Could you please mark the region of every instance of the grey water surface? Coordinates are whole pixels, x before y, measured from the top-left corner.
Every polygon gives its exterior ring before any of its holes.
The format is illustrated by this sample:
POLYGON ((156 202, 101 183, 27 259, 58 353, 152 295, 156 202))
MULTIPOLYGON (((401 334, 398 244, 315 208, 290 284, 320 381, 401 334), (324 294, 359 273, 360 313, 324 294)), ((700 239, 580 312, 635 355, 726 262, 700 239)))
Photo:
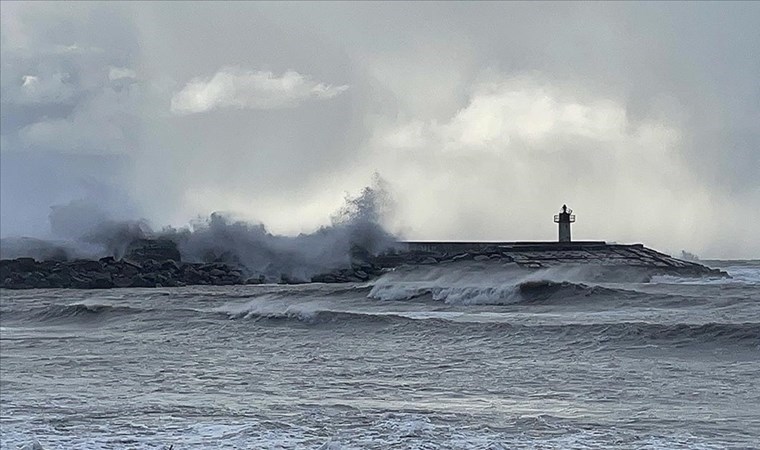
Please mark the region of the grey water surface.
POLYGON ((554 272, 520 277, 460 267, 398 271, 369 284, 158 288, 150 289, 0 291, 0 444, 1 448, 88 449, 165 449, 242 448, 368 449, 663 448, 758 448, 760 444, 760 262, 732 262, 721 266, 735 278, 698 280, 660 277, 649 283, 590 283, 554 272))

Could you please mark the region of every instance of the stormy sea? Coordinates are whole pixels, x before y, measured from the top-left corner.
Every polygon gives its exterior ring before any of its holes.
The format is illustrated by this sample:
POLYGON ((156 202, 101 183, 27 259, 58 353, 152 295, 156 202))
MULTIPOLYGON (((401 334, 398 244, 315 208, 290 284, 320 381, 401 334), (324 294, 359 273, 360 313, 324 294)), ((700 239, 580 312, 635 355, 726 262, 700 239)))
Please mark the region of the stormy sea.
POLYGON ((557 448, 686 449, 758 448, 760 431, 760 261, 726 261, 709 263, 730 273, 731 279, 656 277, 647 283, 579 282, 561 271, 524 275, 488 272, 471 261, 447 266, 400 268, 367 283, 88 290, 4 290, 0 292, 1 448, 6 449, 203 449, 208 448, 403 449, 553 449, 557 448))

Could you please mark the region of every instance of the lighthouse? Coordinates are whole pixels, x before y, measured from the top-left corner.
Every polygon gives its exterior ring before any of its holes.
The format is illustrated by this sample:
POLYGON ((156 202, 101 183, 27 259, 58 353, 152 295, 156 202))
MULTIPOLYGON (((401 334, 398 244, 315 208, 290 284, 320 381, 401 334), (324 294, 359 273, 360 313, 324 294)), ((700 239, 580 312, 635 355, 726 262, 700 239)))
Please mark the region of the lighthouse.
POLYGON ((575 215, 572 214, 572 210, 563 205, 561 210, 559 214, 554 216, 554 222, 559 224, 559 242, 571 242, 571 223, 575 222, 575 215))

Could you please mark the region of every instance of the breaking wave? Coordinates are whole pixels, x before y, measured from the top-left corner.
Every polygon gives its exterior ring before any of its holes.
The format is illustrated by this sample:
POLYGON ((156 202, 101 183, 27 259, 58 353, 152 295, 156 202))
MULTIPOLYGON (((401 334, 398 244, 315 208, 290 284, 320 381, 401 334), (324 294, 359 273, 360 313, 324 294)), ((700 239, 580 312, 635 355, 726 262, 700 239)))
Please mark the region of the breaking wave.
POLYGON ((350 326, 375 324, 390 325, 409 325, 427 327, 468 327, 467 333, 490 333, 524 335, 550 335, 571 341, 592 340, 601 346, 608 342, 624 342, 630 345, 643 345, 661 343, 678 346, 713 342, 725 344, 736 344, 760 347, 760 323, 753 322, 737 323, 653 323, 632 321, 588 324, 574 322, 557 324, 553 323, 528 324, 518 321, 512 321, 508 315, 491 315, 471 314, 459 311, 371 311, 337 310, 318 303, 290 304, 259 298, 243 304, 227 305, 213 310, 231 320, 240 320, 258 322, 297 322, 310 325, 341 324, 350 326))
POLYGON ((655 324, 640 322, 623 322, 606 325, 577 326, 572 332, 582 331, 588 334, 612 341, 631 341, 639 343, 666 342, 675 346, 691 345, 698 343, 726 343, 747 344, 751 346, 760 348, 760 323, 751 322, 743 323, 724 323, 686 324, 682 323, 674 324, 655 324))
POLYGON ((426 298, 451 304, 466 305, 500 305, 562 301, 576 301, 591 297, 596 299, 607 298, 619 298, 635 295, 635 291, 615 286, 602 286, 589 281, 593 276, 587 267, 564 267, 528 272, 521 269, 483 266, 471 263, 464 263, 443 267, 418 267, 399 270, 385 275, 375 282, 369 294, 370 298, 387 301, 426 298))
POLYGON ((242 304, 228 304, 211 310, 233 320, 246 320, 261 321, 265 320, 282 321, 292 320, 312 324, 339 322, 389 322, 401 316, 390 313, 378 313, 354 311, 340 311, 332 309, 319 302, 289 303, 284 300, 266 295, 242 304))
POLYGON ((134 306, 87 302, 76 302, 67 304, 49 304, 26 309, 10 310, 4 310, 2 316, 4 320, 17 320, 34 323, 35 322, 46 323, 117 319, 140 315, 165 313, 177 317, 181 314, 192 313, 197 313, 198 310, 187 308, 160 309, 156 308, 145 308, 134 306))
POLYGON ((33 309, 31 312, 31 318, 41 321, 63 320, 67 319, 84 318, 115 316, 122 316, 149 312, 150 310, 125 306, 108 305, 104 304, 75 303, 61 305, 55 304, 33 309))
POLYGON ((616 294, 631 294, 627 290, 609 288, 565 281, 537 280, 520 282, 516 284, 501 284, 494 286, 426 286, 404 285, 376 285, 369 295, 373 298, 380 300, 408 300, 419 298, 428 297, 436 301, 442 301, 449 304, 472 305, 500 305, 548 302, 555 300, 567 301, 594 296, 612 296, 616 294))
MULTIPOLYGON (((389 327, 412 327, 415 331, 449 329, 454 333, 472 336, 485 335, 514 336, 516 340, 553 339, 568 343, 588 342, 600 348, 621 344, 632 347, 655 345, 682 347, 713 344, 747 346, 760 349, 760 324, 756 321, 736 322, 700 321, 700 317, 680 318, 674 322, 656 323, 640 320, 619 321, 617 316, 601 316, 592 323, 579 321, 571 316, 565 317, 533 315, 527 321, 521 309, 500 310, 476 308, 409 310, 402 308, 383 308, 381 303, 369 306, 332 300, 284 296, 280 293, 260 295, 247 301, 234 300, 221 306, 194 308, 169 302, 165 305, 144 308, 126 305, 112 305, 101 302, 79 302, 64 304, 49 304, 28 309, 3 309, 2 321, 17 321, 29 325, 89 324, 107 326, 124 321, 137 321, 161 328, 189 326, 192 322, 201 321, 213 327, 222 326, 224 321, 232 321, 246 327, 245 323, 260 325, 293 324, 316 327, 337 326, 350 328, 374 326, 389 327)), ((539 282, 522 282, 517 289, 524 302, 533 302, 573 296, 594 296, 602 291, 608 296, 608 290, 565 282, 539 282)))

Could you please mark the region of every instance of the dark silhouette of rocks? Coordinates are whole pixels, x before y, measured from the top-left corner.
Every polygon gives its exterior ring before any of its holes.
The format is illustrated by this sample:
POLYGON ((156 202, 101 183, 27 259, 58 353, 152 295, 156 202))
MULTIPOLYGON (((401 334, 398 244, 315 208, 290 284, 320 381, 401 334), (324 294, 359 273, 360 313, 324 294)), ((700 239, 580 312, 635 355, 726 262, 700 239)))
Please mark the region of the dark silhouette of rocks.
POLYGON ((251 274, 237 264, 220 262, 200 263, 182 262, 176 244, 167 239, 138 239, 131 243, 123 259, 107 257, 96 260, 36 260, 28 257, 0 260, 0 287, 14 289, 51 288, 102 289, 132 287, 169 287, 191 285, 235 285, 272 283, 295 284, 311 282, 328 283, 365 282, 401 265, 422 266, 457 264, 467 261, 471 264, 496 264, 528 270, 533 270, 567 265, 593 267, 593 272, 600 280, 613 281, 617 278, 646 281, 654 275, 665 274, 684 276, 710 276, 727 277, 726 273, 694 262, 677 259, 637 244, 631 245, 608 244, 600 242, 546 243, 447 243, 415 242, 399 243, 396 248, 381 255, 373 255, 353 248, 349 266, 326 271, 305 279, 282 273, 278 278, 267 277, 262 274, 251 274))
POLYGON ((140 264, 126 259, 118 260, 108 257, 97 261, 89 260, 59 261, 36 261, 30 258, 22 258, 0 261, 0 286, 13 289, 51 288, 101 289, 119 287, 168 287, 190 285, 222 285, 245 284, 248 280, 239 268, 219 263, 183 263, 172 260, 158 261, 151 259, 144 259, 140 264))

